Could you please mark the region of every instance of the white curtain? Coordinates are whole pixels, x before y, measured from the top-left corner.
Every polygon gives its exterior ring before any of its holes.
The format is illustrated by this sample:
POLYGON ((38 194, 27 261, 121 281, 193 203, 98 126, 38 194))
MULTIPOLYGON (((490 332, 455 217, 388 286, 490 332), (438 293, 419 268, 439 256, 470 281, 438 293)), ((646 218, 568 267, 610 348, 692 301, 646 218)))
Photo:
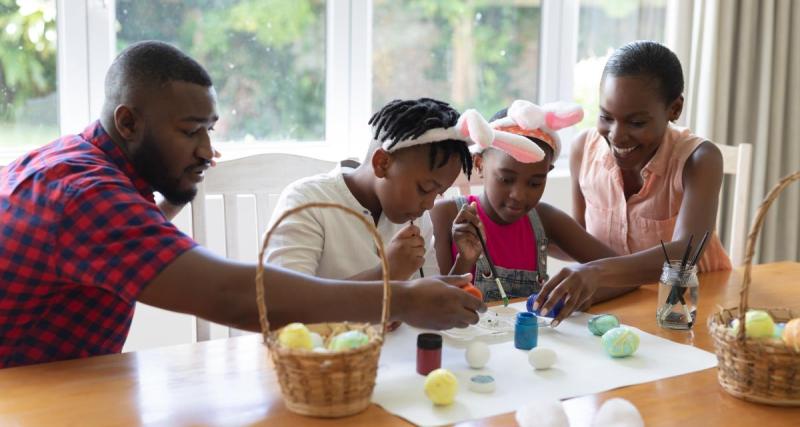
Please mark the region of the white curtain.
MULTIPOLYGON (((677 52, 685 67, 686 85, 686 107, 682 122, 697 133, 721 144, 734 145, 741 143, 753 143, 752 178, 748 225, 765 194, 782 177, 800 169, 800 1, 790 0, 672 0, 668 22, 667 43, 677 52)), ((770 262, 784 260, 800 261, 800 185, 795 184, 787 189, 772 207, 756 250, 756 262, 770 262)), ((723 191, 720 234, 727 239, 730 221, 731 183, 726 181, 723 191)))

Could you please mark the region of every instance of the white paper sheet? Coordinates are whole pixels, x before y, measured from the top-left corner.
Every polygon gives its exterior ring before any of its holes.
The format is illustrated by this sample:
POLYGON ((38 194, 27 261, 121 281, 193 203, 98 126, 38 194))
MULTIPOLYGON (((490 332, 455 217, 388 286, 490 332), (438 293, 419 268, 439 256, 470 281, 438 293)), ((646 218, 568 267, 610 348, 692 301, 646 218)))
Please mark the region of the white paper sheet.
MULTIPOLYGON (((479 370, 469 368, 464 357, 465 350, 446 341, 442 351, 442 367, 448 369, 459 378, 459 390, 454 404, 444 407, 435 406, 426 397, 423 390, 424 377, 416 373, 416 336, 422 331, 405 325, 388 335, 382 351, 373 401, 388 411, 415 424, 436 426, 482 418, 515 411, 530 400, 539 398, 562 399, 601 392, 625 386, 643 383, 711 368, 717 365, 716 356, 712 353, 657 337, 633 328, 640 336, 640 347, 632 357, 617 359, 607 356, 602 347, 599 337, 592 335, 586 327, 590 314, 572 315, 556 329, 539 328, 538 347, 553 349, 557 354, 557 361, 551 369, 536 371, 528 363, 528 352, 514 348, 513 340, 491 344, 491 357, 486 367, 479 370), (468 389, 469 377, 478 374, 491 374, 496 380, 496 391, 491 394, 474 393, 468 389)), ((524 305, 516 304, 514 308, 525 310, 524 305)))

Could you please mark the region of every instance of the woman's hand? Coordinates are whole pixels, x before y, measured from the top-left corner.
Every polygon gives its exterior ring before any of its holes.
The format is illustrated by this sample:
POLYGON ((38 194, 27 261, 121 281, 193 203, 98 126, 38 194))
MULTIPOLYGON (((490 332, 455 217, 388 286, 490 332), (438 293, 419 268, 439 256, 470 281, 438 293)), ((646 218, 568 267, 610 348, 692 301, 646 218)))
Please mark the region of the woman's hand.
POLYGON ((591 264, 576 264, 564 268, 544 285, 533 305, 534 310, 543 307, 540 311, 542 315, 546 315, 556 304, 560 300, 564 299, 564 305, 557 317, 553 321, 552 326, 556 326, 565 318, 577 309, 586 309, 591 305, 591 301, 601 282, 600 270, 591 264))

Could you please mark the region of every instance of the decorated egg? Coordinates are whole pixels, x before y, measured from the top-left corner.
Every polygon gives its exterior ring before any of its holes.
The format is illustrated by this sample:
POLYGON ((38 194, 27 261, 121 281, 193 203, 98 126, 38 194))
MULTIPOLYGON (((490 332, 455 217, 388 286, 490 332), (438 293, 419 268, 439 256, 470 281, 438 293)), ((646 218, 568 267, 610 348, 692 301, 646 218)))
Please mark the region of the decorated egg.
POLYGON ((538 370, 542 370, 549 369, 555 362, 557 357, 555 351, 547 348, 537 347, 529 351, 528 359, 531 366, 538 370))
POLYGON ((773 334, 773 338, 780 339, 782 338, 782 335, 786 325, 786 323, 776 323, 775 326, 773 334))
POLYGON ((482 301, 483 300, 483 296, 480 290, 476 287, 471 284, 466 285, 460 288, 469 294, 482 301))
POLYGON ((324 341, 321 335, 315 332, 311 332, 310 335, 312 343, 312 348, 316 349, 317 348, 324 348, 324 341))
POLYGON ((602 344, 606 352, 611 356, 616 358, 627 357, 635 353, 638 348, 640 340, 639 336, 633 331, 631 329, 624 327, 617 327, 606 332, 601 338, 602 344))
MULTIPOLYGON (((769 313, 763 310, 748 310, 745 316, 745 333, 748 338, 768 338, 774 335, 775 324, 769 313)), ((738 333, 738 318, 732 321, 731 328, 734 333, 738 333)))
MULTIPOLYGON (((529 296, 526 305, 527 311, 535 314, 538 316, 544 316, 540 313, 541 307, 537 310, 533 310, 533 304, 537 297, 538 297, 538 293, 534 293, 529 296)), ((560 299, 555 305, 545 316, 546 317, 555 318, 560 312, 560 311, 564 306, 564 299, 560 299)))
POLYGON ((350 331, 342 332, 334 337, 329 344, 328 349, 334 351, 340 351, 354 349, 366 345, 369 341, 369 337, 364 332, 352 330, 350 331))
POLYGON ((594 335, 598 336, 602 336, 606 332, 616 327, 620 326, 620 323, 616 316, 609 314, 603 314, 592 317, 588 322, 588 328, 594 335))
POLYGON ((456 394, 458 390, 458 381, 454 374, 446 369, 441 368, 432 371, 427 375, 424 384, 424 391, 427 397, 436 405, 449 405, 453 403, 456 394))
POLYGON ((793 348, 796 352, 800 352, 800 318, 796 318, 789 321, 786 325, 784 329, 782 334, 782 338, 786 346, 793 348))
POLYGON ((485 366, 490 358, 490 351, 489 347, 485 342, 476 340, 469 344, 465 353, 465 358, 469 366, 474 369, 479 369, 485 366))
POLYGON ((279 342, 282 347, 293 349, 305 349, 309 350, 313 348, 311 333, 305 325, 301 323, 291 323, 282 328, 279 334, 279 342))

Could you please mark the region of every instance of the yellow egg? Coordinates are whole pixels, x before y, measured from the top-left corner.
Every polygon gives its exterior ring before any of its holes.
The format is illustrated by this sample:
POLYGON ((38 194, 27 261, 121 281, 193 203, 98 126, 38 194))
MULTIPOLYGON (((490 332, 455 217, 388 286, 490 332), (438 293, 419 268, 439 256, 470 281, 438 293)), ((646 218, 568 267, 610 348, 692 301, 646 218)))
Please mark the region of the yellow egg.
POLYGON ((293 349, 303 349, 312 350, 313 344, 311 334, 307 327, 301 323, 291 323, 283 328, 279 334, 279 342, 282 347, 293 349))
POLYGON ((454 374, 446 369, 441 368, 431 371, 427 376, 424 385, 424 391, 428 398, 436 405, 447 405, 452 404, 458 389, 458 381, 454 374))
POLYGON ((789 321, 786 325, 783 331, 782 338, 785 344, 790 347, 793 347, 795 351, 800 352, 800 318, 796 318, 789 321))
MULTIPOLYGON (((774 336, 776 326, 772 318, 766 311, 760 310, 749 310, 746 314, 746 336, 750 338, 768 338, 774 336)), ((730 326, 731 330, 734 334, 738 333, 739 325, 738 319, 733 319, 730 326)))

